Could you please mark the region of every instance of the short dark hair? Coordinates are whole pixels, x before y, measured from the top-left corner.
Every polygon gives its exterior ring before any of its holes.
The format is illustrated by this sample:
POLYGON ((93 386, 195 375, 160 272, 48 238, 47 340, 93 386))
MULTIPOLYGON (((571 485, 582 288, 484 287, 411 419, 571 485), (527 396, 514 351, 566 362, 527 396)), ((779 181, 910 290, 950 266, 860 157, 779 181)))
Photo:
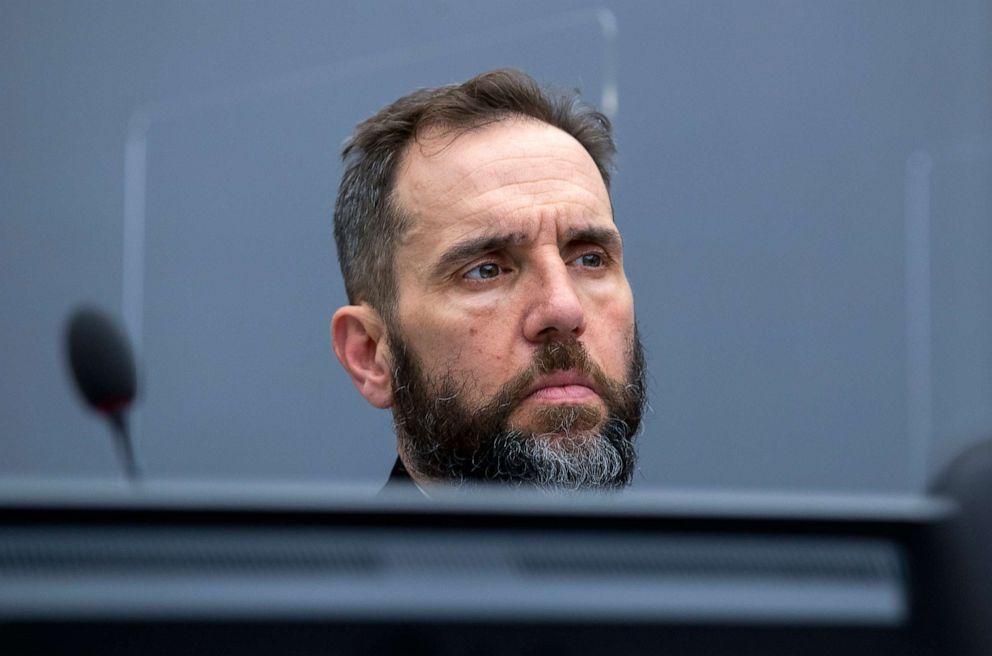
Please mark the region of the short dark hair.
POLYGON ((468 130, 511 117, 532 118, 562 130, 576 139, 592 157, 608 190, 615 151, 611 124, 606 116, 581 102, 576 93, 568 94, 544 90, 529 76, 517 70, 501 69, 481 74, 461 84, 418 90, 397 100, 360 124, 342 151, 345 168, 334 211, 334 233, 341 268, 349 303, 367 302, 388 320, 395 309, 396 283, 393 263, 397 246, 409 223, 393 197, 396 169, 408 146, 427 130, 437 128, 468 130))

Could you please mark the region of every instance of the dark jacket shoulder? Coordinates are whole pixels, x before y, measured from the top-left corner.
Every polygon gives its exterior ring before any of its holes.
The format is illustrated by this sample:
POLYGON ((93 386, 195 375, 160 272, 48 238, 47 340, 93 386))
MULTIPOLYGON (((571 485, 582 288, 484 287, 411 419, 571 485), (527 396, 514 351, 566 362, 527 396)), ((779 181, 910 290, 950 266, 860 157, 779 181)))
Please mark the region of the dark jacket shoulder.
POLYGON ((378 496, 394 496, 400 494, 414 494, 421 497, 426 496, 415 483, 399 457, 398 456, 386 482, 380 491, 378 496))

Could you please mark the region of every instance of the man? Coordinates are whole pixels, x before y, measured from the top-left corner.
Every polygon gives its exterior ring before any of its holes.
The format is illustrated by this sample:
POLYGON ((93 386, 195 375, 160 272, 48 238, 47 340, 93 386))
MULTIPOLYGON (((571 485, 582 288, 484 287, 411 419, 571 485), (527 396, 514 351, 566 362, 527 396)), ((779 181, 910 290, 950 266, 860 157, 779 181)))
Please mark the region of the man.
POLYGON ((634 442, 644 402, 644 361, 636 330, 632 295, 623 267, 621 238, 613 220, 608 188, 614 147, 609 120, 570 97, 548 94, 522 72, 498 69, 457 85, 417 91, 394 102, 360 125, 343 151, 346 166, 335 209, 335 239, 350 304, 336 311, 331 326, 334 351, 362 396, 376 408, 392 408, 399 456, 390 481, 410 477, 422 490, 438 484, 490 480, 552 488, 618 488, 630 482, 635 462, 634 442))

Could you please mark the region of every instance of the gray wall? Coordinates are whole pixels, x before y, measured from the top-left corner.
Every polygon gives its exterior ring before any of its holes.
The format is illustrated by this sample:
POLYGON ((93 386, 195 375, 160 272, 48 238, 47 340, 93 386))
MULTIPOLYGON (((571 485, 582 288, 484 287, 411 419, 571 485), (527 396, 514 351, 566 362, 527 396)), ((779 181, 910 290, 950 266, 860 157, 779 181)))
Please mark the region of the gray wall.
POLYGON ((651 369, 651 403, 636 486, 912 491, 955 450, 992 432, 992 11, 988 2, 607 2, 618 29, 613 51, 597 17, 566 2, 276 3, 6 2, 0 8, 0 477, 117 477, 106 428, 80 406, 64 372, 61 342, 64 317, 79 302, 97 303, 123 316, 122 288, 136 279, 125 263, 125 143, 143 143, 145 228, 140 339, 143 382, 136 446, 150 478, 376 482, 385 477, 394 449, 387 415, 366 407, 333 360, 326 325, 343 296, 330 228, 340 145, 356 121, 413 87, 457 81, 485 68, 511 64, 598 102, 615 65, 620 163, 614 197, 651 369))

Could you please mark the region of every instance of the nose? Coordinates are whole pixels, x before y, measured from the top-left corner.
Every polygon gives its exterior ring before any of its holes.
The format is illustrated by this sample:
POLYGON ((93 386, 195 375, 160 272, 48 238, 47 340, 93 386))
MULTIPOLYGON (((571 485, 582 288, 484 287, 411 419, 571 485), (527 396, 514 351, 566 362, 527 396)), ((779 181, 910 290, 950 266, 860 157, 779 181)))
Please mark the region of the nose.
POLYGON ((524 324, 525 338, 532 342, 542 342, 550 338, 569 336, 580 337, 585 329, 585 316, 584 309, 568 267, 560 259, 554 264, 550 265, 535 278, 533 286, 528 295, 530 301, 524 324))

